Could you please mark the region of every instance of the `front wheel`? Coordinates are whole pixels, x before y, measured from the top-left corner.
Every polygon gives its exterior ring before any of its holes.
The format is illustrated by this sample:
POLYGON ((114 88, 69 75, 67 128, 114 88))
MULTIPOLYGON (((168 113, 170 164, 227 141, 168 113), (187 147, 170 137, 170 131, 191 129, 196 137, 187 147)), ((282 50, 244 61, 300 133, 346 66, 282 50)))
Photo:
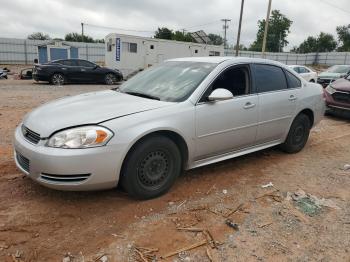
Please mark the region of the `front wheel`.
POLYGON ((59 86, 64 84, 65 82, 65 78, 63 74, 59 73, 56 73, 52 75, 51 78, 50 83, 54 85, 59 85, 59 86))
POLYGON ((173 141, 166 137, 159 136, 155 136, 146 139, 138 143, 129 153, 123 165, 121 177, 121 186, 132 196, 139 199, 150 199, 161 195, 168 191, 175 181, 181 171, 181 155, 179 149, 173 141))
POLYGON ((290 128, 287 138, 284 143, 280 146, 282 150, 288 153, 296 153, 302 150, 304 147, 308 139, 310 131, 311 125, 311 124, 310 120, 308 116, 304 114, 299 114, 294 120, 290 128))

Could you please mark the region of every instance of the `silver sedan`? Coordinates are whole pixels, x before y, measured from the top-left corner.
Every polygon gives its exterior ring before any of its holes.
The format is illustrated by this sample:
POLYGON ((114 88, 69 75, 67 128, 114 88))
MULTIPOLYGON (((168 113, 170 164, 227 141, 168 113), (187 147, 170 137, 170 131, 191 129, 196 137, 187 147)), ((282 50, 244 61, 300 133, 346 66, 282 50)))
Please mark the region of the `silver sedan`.
POLYGON ((304 147, 308 139, 310 129, 320 121, 324 113, 325 106, 320 85, 306 82, 293 71, 282 64, 268 60, 224 57, 206 57, 204 58, 187 58, 170 60, 136 75, 116 89, 79 95, 54 101, 43 105, 30 112, 19 125, 15 132, 15 160, 18 168, 35 181, 50 188, 65 190, 94 190, 112 188, 120 184, 132 196, 142 199, 155 197, 167 192, 182 171, 213 163, 274 146, 279 145, 285 152, 296 153, 304 147))

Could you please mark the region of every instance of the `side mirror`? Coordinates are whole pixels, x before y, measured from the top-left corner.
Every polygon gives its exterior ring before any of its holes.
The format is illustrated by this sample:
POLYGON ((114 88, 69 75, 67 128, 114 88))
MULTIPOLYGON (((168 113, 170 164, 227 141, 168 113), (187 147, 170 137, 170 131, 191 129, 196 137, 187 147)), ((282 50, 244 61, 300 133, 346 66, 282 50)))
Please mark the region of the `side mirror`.
POLYGON ((233 98, 233 95, 229 90, 221 88, 217 88, 219 89, 215 89, 210 95, 209 94, 208 101, 216 102, 214 101, 221 101, 228 100, 233 98))
POLYGON ((99 65, 95 65, 94 68, 95 69, 99 68, 100 66, 99 65))

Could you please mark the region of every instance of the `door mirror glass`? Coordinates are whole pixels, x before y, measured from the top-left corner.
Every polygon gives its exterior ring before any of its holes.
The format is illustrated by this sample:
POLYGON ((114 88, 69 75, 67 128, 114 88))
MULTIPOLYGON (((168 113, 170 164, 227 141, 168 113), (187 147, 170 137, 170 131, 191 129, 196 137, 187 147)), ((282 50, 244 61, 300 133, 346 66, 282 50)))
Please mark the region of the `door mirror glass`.
POLYGON ((221 101, 228 100, 233 98, 233 95, 229 90, 221 88, 217 88, 219 89, 215 89, 210 95, 209 94, 208 101, 221 101))

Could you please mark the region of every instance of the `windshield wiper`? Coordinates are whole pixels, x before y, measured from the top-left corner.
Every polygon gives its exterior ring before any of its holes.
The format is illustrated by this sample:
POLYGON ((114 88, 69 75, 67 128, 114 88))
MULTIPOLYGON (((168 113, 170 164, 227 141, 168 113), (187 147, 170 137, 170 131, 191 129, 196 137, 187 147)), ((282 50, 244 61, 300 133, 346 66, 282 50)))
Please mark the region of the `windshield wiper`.
POLYGON ((142 93, 130 91, 126 91, 128 92, 123 92, 130 95, 132 95, 137 96, 145 98, 147 98, 155 100, 160 100, 160 98, 155 96, 150 95, 142 93))

